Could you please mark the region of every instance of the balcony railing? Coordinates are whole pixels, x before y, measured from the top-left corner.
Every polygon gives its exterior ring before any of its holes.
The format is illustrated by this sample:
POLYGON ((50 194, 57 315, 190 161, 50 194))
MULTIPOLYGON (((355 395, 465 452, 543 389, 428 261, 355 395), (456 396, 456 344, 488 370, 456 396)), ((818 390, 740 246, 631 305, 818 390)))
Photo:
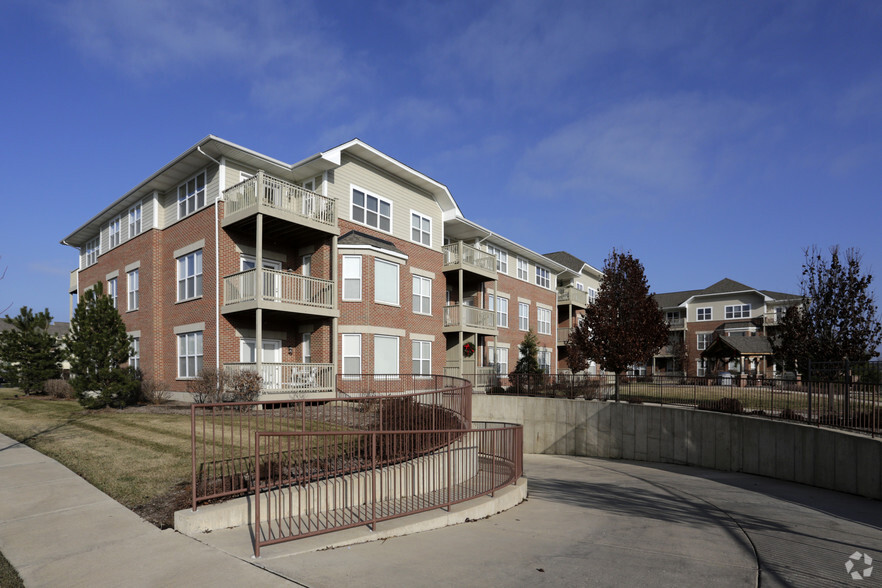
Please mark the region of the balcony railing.
MULTIPOLYGON (((304 363, 281 363, 263 362, 260 370, 261 382, 261 392, 271 394, 285 393, 289 394, 300 393, 334 393, 335 389, 334 384, 335 380, 332 364, 304 363)), ((230 377, 244 371, 257 371, 256 363, 224 363, 225 376, 230 377)))
POLYGON ((763 324, 766 326, 778 326, 783 318, 783 314, 773 312, 771 313, 765 313, 763 316, 763 324))
POLYGON ((334 308, 334 283, 328 280, 276 270, 254 268, 224 277, 224 306, 248 302, 273 302, 315 307, 329 310, 334 308))
POLYGON ((496 315, 495 311, 475 307, 454 305, 444 307, 444 327, 458 327, 461 329, 496 330, 496 315))
POLYGON ((224 191, 225 207, 225 215, 230 216, 246 211, 252 207, 256 213, 259 208, 264 207, 286 213, 333 228, 337 227, 336 200, 316 193, 286 181, 259 172, 258 174, 224 191))
POLYGON ((444 268, 449 269, 453 268, 472 269, 478 270, 482 273, 496 274, 496 257, 493 255, 466 244, 460 241, 443 246, 444 262, 444 268))
POLYGON ((685 319, 681 318, 674 319, 667 319, 668 328, 674 330, 683 329, 685 325, 685 319))
POLYGON ((588 303, 588 293, 572 286, 564 286, 557 289, 559 304, 573 304, 574 306, 587 307, 588 303))
POLYGON ((559 327, 557 331, 557 345, 566 345, 568 339, 570 334, 574 329, 567 327, 559 327))

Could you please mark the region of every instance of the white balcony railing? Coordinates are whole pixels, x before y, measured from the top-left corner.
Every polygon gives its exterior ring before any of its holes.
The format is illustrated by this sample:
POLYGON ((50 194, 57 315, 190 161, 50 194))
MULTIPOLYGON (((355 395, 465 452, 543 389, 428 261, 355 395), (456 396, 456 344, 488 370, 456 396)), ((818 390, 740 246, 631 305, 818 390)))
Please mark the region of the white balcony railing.
POLYGON ((453 305, 444 307, 444 327, 476 328, 479 329, 496 329, 496 315, 495 311, 468 306, 453 305))
POLYGON ((685 319, 681 318, 677 318, 673 319, 667 319, 668 329, 680 329, 684 328, 685 324, 685 319))
MULTIPOLYGON (((261 391, 265 393, 297 393, 334 392, 334 376, 332 364, 302 363, 262 363, 260 371, 261 379, 261 391)), ((256 363, 229 363, 224 365, 225 375, 229 377, 243 371, 257 371, 256 363)))
POLYGON ((259 205, 291 214, 332 227, 337 227, 336 199, 315 193, 302 187, 259 172, 258 174, 224 191, 225 214, 229 216, 252 208, 257 209, 259 205))
POLYGON ((334 308, 334 285, 332 281, 277 270, 253 268, 224 277, 224 306, 246 302, 262 301, 311 306, 319 308, 330 309, 334 308), (258 282, 261 287, 257 288, 258 282))
POLYGON ((561 304, 571 304, 582 307, 587 307, 588 303, 588 293, 572 286, 566 286, 557 288, 558 298, 558 302, 561 304))
POLYGON ((461 242, 456 242, 443 246, 444 262, 444 267, 455 266, 461 266, 477 268, 486 272, 496 272, 496 257, 493 255, 461 242))

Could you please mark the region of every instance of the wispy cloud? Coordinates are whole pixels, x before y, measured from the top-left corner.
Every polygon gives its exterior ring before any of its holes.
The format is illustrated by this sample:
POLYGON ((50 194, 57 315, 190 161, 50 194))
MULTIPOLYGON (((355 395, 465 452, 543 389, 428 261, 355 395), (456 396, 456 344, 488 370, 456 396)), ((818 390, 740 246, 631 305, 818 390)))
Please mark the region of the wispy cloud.
POLYGON ((717 146, 742 139, 743 134, 755 129, 762 115, 753 105, 729 99, 708 100, 694 95, 677 95, 669 97, 638 100, 583 117, 554 131, 526 152, 512 183, 512 190, 552 198, 569 199, 579 203, 628 205, 640 210, 644 207, 670 206, 705 195, 715 186, 717 176, 730 165, 726 151, 717 146))

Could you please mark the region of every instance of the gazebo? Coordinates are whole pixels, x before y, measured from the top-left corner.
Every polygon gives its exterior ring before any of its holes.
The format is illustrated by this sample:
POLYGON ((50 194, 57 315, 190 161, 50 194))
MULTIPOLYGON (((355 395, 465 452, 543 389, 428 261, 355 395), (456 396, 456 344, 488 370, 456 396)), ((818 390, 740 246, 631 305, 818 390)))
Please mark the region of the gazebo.
POLYGON ((702 359, 705 360, 706 373, 726 371, 736 374, 742 374, 752 377, 764 377, 772 364, 771 360, 773 353, 769 339, 765 336, 727 336, 717 337, 701 354, 702 359))

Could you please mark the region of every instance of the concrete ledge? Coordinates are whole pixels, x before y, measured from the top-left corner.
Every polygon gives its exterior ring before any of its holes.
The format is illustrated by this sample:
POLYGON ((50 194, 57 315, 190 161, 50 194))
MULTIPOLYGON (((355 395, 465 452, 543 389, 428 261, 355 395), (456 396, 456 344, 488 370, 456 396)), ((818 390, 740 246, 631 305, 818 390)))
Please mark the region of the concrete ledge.
POLYGON ((667 405, 618 403, 595 401, 483 395, 477 393, 473 398, 473 419, 478 420, 492 419, 522 424, 524 428, 524 453, 568 455, 679 464, 754 474, 882 500, 882 440, 861 434, 812 426, 796 422, 722 413, 667 405))

